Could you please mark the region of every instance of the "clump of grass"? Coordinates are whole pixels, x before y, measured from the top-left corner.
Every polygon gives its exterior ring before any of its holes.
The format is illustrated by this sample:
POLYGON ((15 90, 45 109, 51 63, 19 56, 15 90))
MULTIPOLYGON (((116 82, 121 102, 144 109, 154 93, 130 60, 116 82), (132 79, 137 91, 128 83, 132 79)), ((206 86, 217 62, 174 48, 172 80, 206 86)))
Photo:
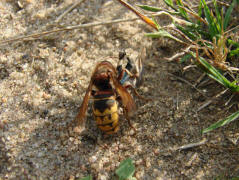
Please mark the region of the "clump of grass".
MULTIPOLYGON (((181 0, 177 0, 175 5, 172 0, 164 0, 164 2, 174 10, 174 14, 168 12, 168 15, 172 18, 173 22, 174 28, 182 34, 186 38, 188 46, 191 46, 182 58, 185 60, 193 57, 196 61, 199 66, 203 66, 202 70, 207 73, 210 77, 218 82, 227 88, 234 92, 239 92, 239 87, 236 80, 232 82, 227 79, 219 70, 226 71, 230 71, 230 72, 239 70, 237 67, 231 67, 229 61, 234 60, 232 59, 239 55, 239 44, 231 38, 233 35, 225 32, 228 28, 233 8, 237 5, 237 1, 233 0, 231 4, 227 9, 224 14, 222 8, 220 11, 216 0, 213 1, 214 8, 214 12, 210 9, 205 0, 200 0, 197 13, 181 0), (175 15, 176 13, 180 18, 181 20, 185 21, 182 25, 175 15), (203 17, 203 12, 205 16, 205 20, 203 17)), ((213 124, 209 127, 203 130, 203 134, 204 133, 208 132, 224 125, 238 118, 239 116, 239 110, 226 118, 213 124)), ((139 6, 144 9, 146 7, 139 6)), ((149 33, 148 36, 152 36, 149 33)))
MULTIPOLYGON (((204 0, 200 0, 197 6, 191 7, 185 1, 179 0, 163 0, 164 2, 171 10, 166 10, 161 8, 145 5, 137 5, 142 9, 151 13, 155 25, 153 27, 151 22, 150 26, 158 30, 152 33, 147 33, 146 36, 154 38, 165 37, 186 45, 186 48, 180 53, 173 56, 173 58, 181 58, 180 62, 186 61, 190 59, 194 59, 194 63, 198 65, 207 75, 233 92, 239 93, 238 79, 231 81, 223 74, 223 72, 228 71, 232 74, 233 73, 237 74, 239 71, 238 65, 236 60, 239 56, 239 48, 238 37, 235 32, 239 29, 238 20, 234 22, 231 20, 233 9, 238 8, 239 4, 239 0, 232 0, 229 4, 220 2, 216 0, 213 0, 210 5, 204 0), (171 24, 161 27, 154 19, 155 16, 161 15, 162 14, 167 15, 171 20, 171 24), (178 33, 181 37, 171 34, 172 30, 178 33)), ((203 133, 208 132, 224 125, 239 118, 239 111, 234 113, 225 119, 218 122, 203 130, 203 133)), ((138 11, 136 15, 141 14, 138 11)), ((132 8, 127 7, 132 10, 132 8)))
MULTIPOLYGON (((167 12, 160 10, 156 12, 166 13, 172 20, 173 29, 180 33, 186 40, 184 44, 187 44, 187 50, 181 60, 185 61, 190 58, 193 58, 198 66, 210 77, 232 91, 238 93, 239 91, 238 80, 236 79, 232 82, 225 77, 222 73, 224 71, 228 71, 238 73, 239 68, 231 66, 229 62, 233 62, 239 55, 239 43, 233 39, 233 29, 228 30, 229 26, 235 26, 235 24, 230 24, 230 20, 232 13, 234 7, 239 4, 238 0, 233 0, 229 7, 228 6, 224 14, 223 10, 224 6, 220 9, 216 0, 213 0, 213 7, 214 11, 210 9, 205 0, 200 0, 199 3, 197 12, 191 8, 181 0, 176 0, 176 4, 171 0, 163 0, 167 5, 173 9, 173 12, 167 12), (204 13, 205 18, 202 17, 204 13)), ((203 130, 203 133, 209 132, 239 118, 239 110, 228 117, 213 124, 209 127, 203 130)), ((159 27, 158 32, 156 32, 157 36, 153 33, 147 34, 148 37, 162 37, 162 31, 169 31, 159 27)), ((155 12, 155 7, 142 6, 138 6, 151 12, 155 12)), ((170 35, 169 38, 174 35, 170 35)))

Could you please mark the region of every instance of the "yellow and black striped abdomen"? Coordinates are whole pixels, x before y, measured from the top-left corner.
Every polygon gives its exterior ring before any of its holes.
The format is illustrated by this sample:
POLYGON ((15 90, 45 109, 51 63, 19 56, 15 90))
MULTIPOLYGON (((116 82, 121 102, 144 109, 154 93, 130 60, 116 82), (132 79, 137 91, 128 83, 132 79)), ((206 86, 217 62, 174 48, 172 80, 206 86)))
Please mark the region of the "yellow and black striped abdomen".
POLYGON ((110 95, 104 94, 105 95, 101 95, 101 97, 96 97, 94 98, 93 111, 96 122, 98 127, 107 134, 111 134, 115 133, 119 130, 119 126, 118 122, 119 118, 118 111, 118 105, 114 95, 110 95))

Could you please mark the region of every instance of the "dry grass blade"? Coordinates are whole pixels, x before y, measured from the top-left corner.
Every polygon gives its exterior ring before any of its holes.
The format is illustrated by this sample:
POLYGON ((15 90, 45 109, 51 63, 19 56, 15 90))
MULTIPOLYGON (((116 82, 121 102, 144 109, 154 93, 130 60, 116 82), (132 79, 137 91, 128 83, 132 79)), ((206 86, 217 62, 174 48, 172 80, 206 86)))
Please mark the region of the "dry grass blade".
POLYGON ((156 25, 153 20, 152 20, 138 11, 138 10, 131 5, 126 2, 122 0, 118 0, 118 2, 119 2, 126 7, 136 14, 137 16, 141 18, 144 22, 148 24, 155 29, 158 30, 157 26, 156 25))
POLYGON ((225 90, 219 93, 213 97, 201 106, 197 109, 197 112, 202 110, 204 108, 211 104, 215 99, 221 96, 226 93, 228 89, 225 90))
MULTIPOLYGON (((230 4, 223 2, 217 0, 217 3, 222 5, 225 6, 229 7, 230 5, 230 4)), ((206 4, 208 5, 213 3, 215 1, 207 1, 206 4)), ((192 7, 190 8, 198 8, 199 6, 200 5, 196 5, 192 7)))
POLYGON ((179 7, 183 9, 184 9, 184 10, 196 19, 200 21, 201 22, 202 22, 207 25, 208 25, 208 22, 203 19, 202 17, 198 16, 199 15, 195 12, 191 11, 188 9, 182 6, 179 7))
MULTIPOLYGON (((179 33, 183 38, 189 41, 189 43, 187 43, 183 41, 182 40, 183 44, 189 45, 190 47, 190 43, 193 44, 195 43, 183 33, 179 30, 176 28, 172 28, 175 32, 179 33)), ((191 44, 191 46, 192 46, 192 45, 191 44)))
POLYGON ((238 29, 239 29, 239 25, 236 26, 225 32, 225 34, 227 34, 238 29))
POLYGON ((73 26, 68 26, 63 28, 47 31, 37 33, 29 34, 31 35, 22 36, 14 37, 16 38, 0 41, 0 45, 1 45, 12 42, 25 40, 29 38, 36 38, 50 34, 58 32, 74 30, 74 29, 87 28, 102 25, 108 25, 118 23, 132 21, 138 20, 138 18, 134 18, 130 19, 121 19, 110 21, 103 22, 99 22, 84 24, 73 26))
POLYGON ((80 4, 86 1, 87 0, 80 0, 76 2, 72 5, 62 14, 57 18, 55 22, 57 23, 67 14, 75 8, 80 4))

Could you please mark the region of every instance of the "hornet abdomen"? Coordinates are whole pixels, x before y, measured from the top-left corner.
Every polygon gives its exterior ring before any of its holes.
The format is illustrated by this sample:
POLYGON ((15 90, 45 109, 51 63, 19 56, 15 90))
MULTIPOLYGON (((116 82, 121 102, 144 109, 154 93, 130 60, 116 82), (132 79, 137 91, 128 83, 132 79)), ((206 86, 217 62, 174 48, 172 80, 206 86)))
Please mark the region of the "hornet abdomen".
POLYGON ((107 134, 111 134, 115 133, 119 130, 119 126, 118 122, 119 118, 118 111, 118 104, 115 98, 116 98, 114 94, 111 92, 104 92, 100 91, 97 95, 94 95, 94 97, 93 102, 94 100, 93 107, 93 113, 98 127, 107 134))

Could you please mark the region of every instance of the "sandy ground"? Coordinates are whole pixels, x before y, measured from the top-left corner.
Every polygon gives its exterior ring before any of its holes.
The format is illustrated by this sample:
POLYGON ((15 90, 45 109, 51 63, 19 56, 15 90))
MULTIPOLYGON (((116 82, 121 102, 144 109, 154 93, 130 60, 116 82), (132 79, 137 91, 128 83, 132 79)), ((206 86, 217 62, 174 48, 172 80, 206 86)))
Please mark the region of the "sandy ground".
MULTIPOLYGON (((135 178, 140 179, 156 179, 160 180, 177 179, 212 179, 218 177, 222 179, 228 179, 239 174, 238 133, 238 121, 206 135, 201 135, 201 130, 214 122, 227 116, 236 110, 235 105, 225 109, 225 103, 231 95, 229 92, 222 98, 217 99, 207 107, 198 112, 198 108, 213 96, 222 91, 221 86, 211 81, 199 88, 203 95, 184 82, 180 81, 175 77, 181 77, 193 84, 202 75, 196 68, 189 68, 186 72, 181 69, 186 65, 175 62, 168 62, 163 58, 172 56, 175 52, 180 51, 181 46, 174 42, 162 39, 151 40, 143 35, 153 30, 140 21, 128 22, 56 33, 42 37, 0 45, 0 179, 73 179, 83 177, 89 174, 98 180, 113 179, 115 171, 121 161, 129 157, 133 159, 136 167, 135 178), (75 117, 89 82, 91 72, 98 61, 107 60, 116 65, 119 50, 125 49, 131 58, 136 58, 140 53, 141 46, 148 50, 144 64, 145 70, 145 82, 138 91, 142 96, 153 98, 153 101, 147 102, 135 98, 139 110, 132 119, 133 126, 137 129, 137 136, 131 136, 132 130, 125 119, 121 118, 121 130, 115 135, 106 138, 94 123, 90 107, 87 116, 86 131, 82 134, 69 132, 67 126, 75 117), (205 138, 209 141, 206 144, 185 150, 173 150, 177 147, 191 143, 199 142, 205 138)), ((73 0, 7 0, 0 2, 0 36, 2 40, 56 28, 55 21, 73 2, 73 0)), ((135 18, 133 14, 116 2, 103 0, 97 1, 88 0, 69 13, 59 22, 59 26, 66 26, 124 18, 135 18)), ((152 5, 163 6, 162 1, 136 1, 152 5)), ((166 21, 162 16, 159 22, 163 25, 166 21)), ((135 4, 135 0, 130 3, 135 4)))

